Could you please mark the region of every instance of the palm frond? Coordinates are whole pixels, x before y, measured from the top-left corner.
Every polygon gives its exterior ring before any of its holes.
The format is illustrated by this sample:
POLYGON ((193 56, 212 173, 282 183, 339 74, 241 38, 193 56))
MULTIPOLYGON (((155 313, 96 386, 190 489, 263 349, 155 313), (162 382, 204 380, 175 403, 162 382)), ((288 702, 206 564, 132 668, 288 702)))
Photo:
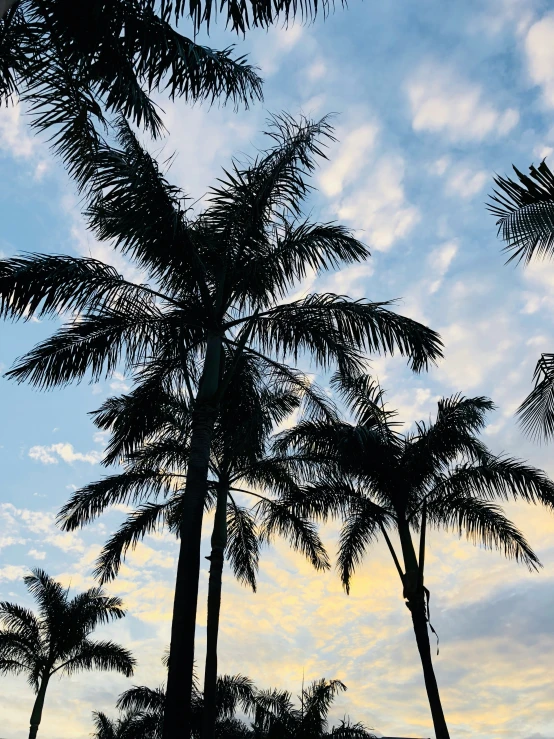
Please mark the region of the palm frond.
POLYGON ((24 576, 23 580, 28 591, 37 602, 42 619, 51 627, 61 620, 66 610, 67 602, 67 591, 62 588, 61 584, 53 579, 43 569, 37 568, 32 570, 32 574, 24 576))
POLYGON ((263 541, 271 541, 276 534, 285 537, 293 549, 303 554, 317 571, 329 569, 330 563, 326 550, 318 534, 316 526, 309 520, 298 515, 292 507, 277 500, 263 499, 258 505, 259 512, 261 517, 260 536, 263 541))
POLYGON ((211 0, 203 4, 195 0, 162 0, 162 12, 169 14, 174 13, 177 20, 181 15, 189 14, 193 20, 194 26, 198 31, 205 23, 209 31, 212 16, 216 16, 218 11, 223 15, 226 25, 238 33, 244 33, 251 27, 267 28, 281 19, 286 26, 296 18, 305 23, 315 18, 319 12, 325 17, 334 7, 334 2, 327 0, 277 0, 271 3, 266 0, 248 0, 248 2, 239 2, 239 0, 228 0, 220 6, 211 0))
POLYGON ((174 476, 170 473, 164 474, 159 469, 130 472, 109 476, 99 481, 88 485, 74 492, 67 504, 61 509, 57 519, 63 530, 72 531, 91 521, 104 512, 107 508, 117 504, 139 503, 150 496, 156 497, 162 494, 168 494, 172 491, 175 484, 174 476))
POLYGON ((74 631, 78 640, 83 635, 89 635, 99 624, 104 625, 112 621, 121 619, 125 616, 122 601, 118 596, 108 596, 101 587, 94 587, 75 596, 72 600, 68 602, 67 619, 70 631, 74 631))
POLYGON ((335 269, 342 263, 361 262, 369 256, 369 252, 345 227, 335 224, 315 224, 304 221, 299 224, 285 222, 280 229, 275 229, 273 243, 269 242, 264 249, 261 243, 258 249, 251 254, 247 252, 236 264, 237 274, 233 289, 252 305, 265 305, 269 298, 273 301, 282 299, 301 280, 312 270, 318 273, 325 270, 335 269))
POLYGON ((541 566, 538 557, 533 551, 523 535, 517 528, 504 514, 501 508, 497 505, 470 495, 454 493, 440 498, 427 505, 428 522, 437 526, 457 529, 460 536, 465 532, 468 539, 489 549, 500 549, 507 558, 512 558, 525 564, 529 570, 536 570, 541 566))
POLYGON ((89 372, 92 383, 113 373, 123 360, 126 370, 142 362, 155 351, 168 319, 155 308, 142 306, 145 310, 123 311, 105 310, 101 316, 85 314, 82 318, 64 326, 51 337, 38 345, 27 354, 19 358, 6 376, 19 382, 28 381, 33 385, 44 389, 82 379, 89 372))
POLYGON ((421 324, 392 312, 386 307, 391 303, 371 303, 367 301, 354 301, 332 294, 315 294, 298 301, 273 308, 266 315, 262 315, 253 323, 257 339, 263 351, 272 351, 282 355, 291 355, 296 361, 300 352, 309 351, 317 362, 325 368, 331 362, 336 362, 343 374, 357 374, 364 368, 361 359, 357 361, 355 352, 363 350, 371 353, 394 354, 396 350, 403 356, 407 356, 413 371, 421 371, 442 356, 442 343, 436 333, 421 324), (345 359, 350 359, 351 367, 347 365, 345 359))
POLYGON ((217 680, 216 697, 217 713, 219 719, 227 719, 232 718, 239 706, 246 713, 250 712, 253 708, 255 704, 255 694, 254 685, 251 679, 238 673, 237 675, 227 675, 219 676, 217 680))
POLYGON ((165 502, 160 504, 148 503, 141 506, 131 513, 120 527, 108 540, 104 545, 100 554, 96 561, 93 575, 103 584, 112 580, 116 577, 129 549, 133 550, 146 535, 158 529, 163 520, 170 503, 165 502))
POLYGON ((323 678, 312 683, 303 691, 303 718, 302 723, 304 727, 308 729, 307 733, 312 736, 316 737, 324 734, 327 726, 327 718, 330 707, 336 696, 341 692, 346 691, 346 686, 339 680, 327 680, 323 678))
POLYGON ((38 649, 41 641, 40 625, 35 615, 28 609, 13 603, 4 601, 0 603, 0 622, 9 632, 19 636, 34 649, 38 649))
POLYGON ((191 273, 191 264, 194 248, 191 240, 193 235, 186 221, 186 198, 179 188, 170 185, 162 173, 158 164, 140 143, 125 119, 121 116, 116 123, 117 140, 121 148, 115 149, 107 145, 100 148, 94 160, 95 172, 94 184, 91 190, 89 206, 85 214, 91 228, 100 240, 114 241, 116 246, 133 257, 140 268, 148 272, 150 276, 164 281, 167 286, 171 285, 171 275, 182 288, 194 289, 194 280, 191 273))
POLYGON ((516 412, 519 418, 520 423, 525 432, 532 437, 548 440, 554 438, 554 354, 543 354, 536 365, 533 378, 535 383, 533 390, 521 404, 516 412))
POLYGON ((488 209, 497 218, 498 232, 505 243, 505 250, 511 253, 509 260, 524 261, 527 265, 533 257, 546 258, 554 256, 554 176, 544 160, 537 168, 531 164, 529 177, 514 167, 519 183, 507 177, 495 177, 497 188, 493 193, 488 209))
POLYGON ((250 586, 256 593, 256 579, 258 568, 260 544, 256 529, 255 518, 248 509, 237 505, 231 496, 227 508, 227 540, 226 553, 235 577, 242 583, 250 586))
POLYGON ((106 309, 126 310, 133 305, 149 304, 153 297, 152 291, 144 286, 129 283, 112 267, 92 258, 76 258, 63 255, 51 255, 32 254, 13 258, 0 262, 0 318, 25 319, 49 317, 69 312, 78 313, 106 309))
POLYGON ((370 427, 377 427, 392 442, 396 439, 393 428, 399 424, 393 421, 398 412, 386 408, 384 401, 385 392, 376 381, 372 379, 370 375, 363 373, 353 376, 337 372, 332 376, 330 384, 336 390, 343 401, 355 416, 359 425, 370 427))
POLYGON ((165 703, 165 690, 161 687, 153 689, 143 686, 136 686, 127 690, 120 695, 115 706, 120 710, 136 712, 143 712, 150 711, 162 715, 165 703))
POLYGON ((361 562, 368 546, 377 540, 380 529, 379 523, 386 523, 386 518, 377 506, 372 506, 368 500, 351 501, 350 509, 341 529, 337 559, 337 566, 344 588, 348 594, 350 590, 350 580, 357 567, 361 562))
POLYGON ((130 652, 121 646, 111 641, 94 641, 86 639, 80 643, 75 654, 55 669, 69 675, 82 670, 94 669, 119 672, 128 677, 132 676, 136 661, 130 652))
POLYGON ((428 496, 429 503, 444 497, 445 502, 452 495, 463 494, 491 501, 500 499, 507 500, 522 500, 528 503, 544 505, 550 509, 554 508, 554 484, 543 471, 525 464, 516 459, 505 457, 495 457, 491 456, 481 464, 464 464, 457 467, 448 476, 439 476, 428 496))
POLYGON ((351 723, 349 719, 343 719, 338 726, 332 728, 330 732, 326 735, 326 739, 378 739, 371 731, 361 723, 351 723))

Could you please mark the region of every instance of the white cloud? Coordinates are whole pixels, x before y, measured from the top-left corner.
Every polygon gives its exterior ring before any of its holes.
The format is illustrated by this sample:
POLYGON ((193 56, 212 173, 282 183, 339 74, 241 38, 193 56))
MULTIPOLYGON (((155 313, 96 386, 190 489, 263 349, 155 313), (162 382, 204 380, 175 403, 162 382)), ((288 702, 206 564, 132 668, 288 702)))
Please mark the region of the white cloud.
POLYGON ((33 446, 29 451, 28 455, 30 458, 40 462, 43 464, 57 464, 58 462, 57 457, 50 453, 47 447, 41 446, 33 446))
POLYGON ((276 74, 280 67, 283 57, 293 49, 304 36, 304 30, 301 23, 293 23, 288 28, 282 27, 274 27, 264 34, 260 34, 254 43, 254 51, 257 64, 260 68, 262 76, 266 78, 276 74))
POLYGON ((505 135, 518 123, 519 115, 517 111, 511 108, 501 111, 488 102, 481 87, 464 79, 454 71, 437 62, 424 62, 408 80, 406 88, 412 115, 412 126, 415 131, 441 132, 453 140, 480 140, 490 134, 505 135))
POLYGON ((470 167, 461 167, 451 173, 446 182, 446 192, 451 195, 456 195, 469 200, 480 192, 490 178, 489 174, 483 170, 476 171, 470 167))
POLYGON ((483 320, 472 320, 456 321, 438 330, 445 344, 445 359, 439 367, 439 373, 454 392, 465 392, 482 386, 486 377, 490 377, 491 371, 498 366, 502 366, 510 352, 512 352, 517 341, 510 318, 504 314, 497 314, 483 320))
POLYGON ((97 451, 92 451, 84 453, 76 452, 70 443, 67 442, 63 443, 59 443, 48 446, 35 445, 28 452, 29 457, 44 464, 57 464, 60 459, 69 464, 76 462, 86 462, 90 464, 97 464, 102 458, 102 454, 97 451))
POLYGON ((46 552, 37 550, 35 549, 31 549, 27 554, 37 560, 44 560, 46 557, 46 552))
POLYGON ((127 383, 125 376, 121 373, 117 371, 113 373, 113 378, 110 384, 110 389, 117 392, 127 392, 130 387, 127 383))
POLYGON ((369 156, 374 147, 379 129, 374 123, 367 123, 356 128, 344 137, 341 141, 338 153, 334 153, 332 157, 332 163, 324 168, 319 178, 319 184, 323 192, 329 196, 335 196, 341 193, 346 183, 352 181, 367 164, 369 156))
POLYGON ((554 108, 554 13, 550 13, 531 26, 526 35, 525 44, 529 75, 534 84, 540 86, 542 90, 544 103, 549 107, 554 108))
POLYGON ((15 158, 35 161, 34 179, 40 182, 48 168, 48 161, 44 158, 43 147, 39 140, 27 133, 27 125, 22 116, 22 110, 19 104, 0 107, 0 150, 5 152, 15 158))
POLYGON ((0 536, 0 549, 11 546, 19 544, 25 544, 26 540, 22 538, 10 536, 0 536))
POLYGON ((29 568, 24 566, 16 565, 6 565, 0 569, 0 581, 15 581, 20 579, 25 575, 29 574, 29 568))
POLYGON ((337 217, 359 231, 359 235, 369 246, 386 252, 398 239, 406 236, 419 219, 419 212, 406 199, 403 184, 405 164, 403 158, 398 154, 377 155, 375 146, 379 128, 373 123, 365 123, 344 136, 338 152, 332 156, 332 163, 324 168, 319 178, 319 186, 324 193, 333 199, 332 208, 337 217))
POLYGON ((454 241, 450 241, 433 250, 428 257, 428 264, 433 273, 434 279, 429 288, 431 293, 436 292, 439 288, 448 269, 458 250, 458 244, 454 241))
POLYGON ((30 158, 35 152, 38 143, 36 139, 26 133, 26 128, 25 124, 22 120, 22 113, 20 104, 0 108, 0 148, 17 158, 30 158))

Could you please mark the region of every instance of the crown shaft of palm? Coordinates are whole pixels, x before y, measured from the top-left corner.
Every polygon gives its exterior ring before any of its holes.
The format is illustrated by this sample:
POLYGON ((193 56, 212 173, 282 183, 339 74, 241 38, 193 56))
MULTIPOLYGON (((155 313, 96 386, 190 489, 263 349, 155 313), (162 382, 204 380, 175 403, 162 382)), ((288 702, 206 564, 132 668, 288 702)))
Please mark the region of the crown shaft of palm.
POLYGON ((68 591, 41 570, 37 570, 24 578, 26 586, 37 602, 39 609, 39 616, 14 604, 6 602, 0 604, 0 622, 5 626, 0 631, 0 671, 26 674, 35 691, 36 696, 30 720, 30 739, 36 737, 41 721, 48 684, 54 674, 66 675, 79 670, 104 669, 114 669, 128 676, 132 674, 135 661, 129 652, 113 642, 93 642, 89 637, 97 625, 124 616, 119 599, 107 597, 101 589, 94 588, 69 600, 68 591))
POLYGON ((335 376, 334 383, 359 424, 329 422, 322 424, 304 423, 280 437, 278 448, 303 456, 307 465, 320 477, 321 482, 310 485, 297 501, 289 500, 304 513, 325 519, 329 514, 343 517, 338 560, 343 582, 348 590, 351 577, 370 543, 383 535, 391 552, 402 582, 404 597, 411 614, 437 737, 449 737, 431 660, 423 577, 426 526, 457 529, 488 548, 499 548, 508 556, 524 562, 531 570, 539 565, 538 559, 522 535, 495 504, 495 500, 519 499, 554 507, 554 485, 542 472, 515 460, 493 456, 476 437, 492 404, 485 398, 466 399, 459 396, 440 401, 436 420, 432 425, 418 424, 416 432, 402 436, 394 429, 394 415, 381 404, 382 394, 363 377, 348 379, 335 376), (400 540, 402 565, 387 532, 394 530, 400 540), (420 552, 416 553, 411 530, 420 531, 420 552))

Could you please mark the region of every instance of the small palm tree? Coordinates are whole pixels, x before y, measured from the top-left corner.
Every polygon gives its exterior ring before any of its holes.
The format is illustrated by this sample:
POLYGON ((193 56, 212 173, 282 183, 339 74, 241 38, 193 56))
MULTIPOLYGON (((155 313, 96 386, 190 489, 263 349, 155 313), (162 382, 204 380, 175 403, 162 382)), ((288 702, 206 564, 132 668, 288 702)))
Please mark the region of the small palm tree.
POLYGON ((37 569, 24 578, 25 585, 38 604, 39 610, 38 618, 33 612, 14 603, 0 602, 0 609, 0 673, 25 673, 36 694, 30 721, 29 739, 36 737, 41 720, 49 680, 55 675, 70 675, 81 670, 115 670, 128 677, 132 675, 135 661, 130 652, 112 641, 94 641, 89 637, 98 625, 121 618, 125 615, 119 597, 109 597, 99 588, 93 588, 70 599, 67 590, 41 570, 37 569))
POLYGON ((211 192, 205 213, 192 217, 182 192, 168 183, 157 164, 142 147, 124 119, 118 124, 120 151, 104 145, 90 161, 95 172, 89 194, 87 217, 95 235, 134 257, 150 283, 133 284, 96 259, 33 255, 0 261, 0 316, 22 319, 71 313, 71 318, 56 334, 22 358, 8 375, 46 388, 81 379, 89 370, 94 380, 113 371, 122 362, 130 370, 143 363, 170 368, 184 386, 199 388, 192 396, 192 425, 177 570, 169 664, 164 739, 174 739, 188 734, 199 574, 201 529, 208 489, 210 450, 219 403, 232 384, 237 363, 223 364, 226 348, 236 355, 261 356, 268 365, 296 364, 300 355, 311 357, 317 367, 340 366, 344 372, 361 367, 367 353, 398 353, 409 358, 411 368, 420 372, 441 355, 442 342, 435 332, 413 320, 395 314, 386 303, 356 300, 333 294, 316 294, 284 303, 291 289, 312 269, 319 273, 344 263, 362 262, 368 255, 367 248, 340 225, 311 223, 302 218, 302 204, 310 189, 307 180, 333 131, 327 118, 317 122, 280 117, 268 132, 273 145, 244 167, 237 164, 211 192))
MULTIPOLYGON (((295 488, 296 484, 280 460, 267 456, 267 443, 272 430, 303 403, 312 415, 335 413, 333 407, 301 373, 281 373, 258 358, 243 355, 238 362, 232 393, 228 393, 221 403, 212 441, 208 508, 216 507, 211 544, 208 592, 206 661, 204 685, 204 737, 214 736, 216 717, 217 651, 224 558, 226 554, 236 578, 255 591, 260 545, 278 533, 288 538, 292 547, 306 555, 317 570, 329 568, 329 561, 312 523, 294 515, 287 506, 280 506, 270 495, 295 488), (239 504, 236 494, 251 498, 251 507, 239 504)), ((104 463, 109 464, 118 458, 126 470, 75 492, 59 515, 63 529, 73 530, 93 520, 112 504, 141 503, 105 545, 97 563, 96 573, 102 583, 115 577, 128 549, 153 530, 165 526, 177 533, 190 445, 191 411, 186 395, 177 388, 168 389, 148 381, 149 377, 131 393, 107 400, 94 415, 97 427, 113 432, 104 463)), ((234 361, 231 354, 225 362, 234 361)))
MULTIPOLYGON (((498 189, 493 192, 488 210, 497 218, 498 232, 505 243, 505 250, 511 254, 509 260, 523 261, 526 266, 534 259, 552 259, 554 255, 554 174, 543 160, 538 167, 530 166, 530 176, 524 174, 514 167, 519 183, 507 177, 496 177, 495 182, 498 189)), ((543 353, 536 366, 533 379, 535 383, 534 388, 517 410, 523 429, 532 436, 551 440, 554 436, 554 353, 543 353)))
MULTIPOLYGON (((152 689, 145 686, 136 686, 121 694, 116 705, 122 715, 114 721, 102 713, 93 713, 96 732, 93 739, 160 739, 162 735, 165 703, 165 691, 163 687, 152 689)), ((234 717, 238 707, 244 712, 251 712, 255 697, 254 686, 248 678, 240 675, 231 676, 224 675, 217 678, 216 693, 216 713, 215 736, 228 739, 244 735, 250 737, 246 724, 234 717)), ((202 731, 204 700, 195 679, 193 683, 191 735, 192 739, 200 739, 202 731)))
POLYGON ((299 709, 293 705, 290 692, 275 690, 258 691, 255 696, 254 709, 254 720, 252 726, 252 737, 258 739, 329 739, 333 737, 337 739, 377 739, 362 723, 351 724, 349 720, 343 720, 338 726, 328 727, 328 714, 333 701, 337 695, 347 689, 342 681, 321 679, 313 682, 307 687, 302 686, 299 709))
POLYGON ((383 405, 383 393, 366 375, 353 378, 335 377, 333 382, 355 419, 354 423, 305 421, 282 435, 276 446, 281 452, 292 451, 291 464, 310 468, 317 481, 307 486, 299 499, 292 496, 289 502, 299 515, 325 518, 330 515, 342 516, 338 563, 342 581, 348 593, 351 578, 371 543, 382 537, 388 546, 402 585, 403 597, 410 611, 437 739, 448 739, 449 735, 432 663, 428 631, 429 615, 429 592, 424 584, 426 527, 453 529, 488 548, 495 548, 534 569, 539 566, 538 559, 521 533, 504 515, 496 500, 520 499, 554 508, 554 485, 543 472, 513 459, 493 455, 476 436, 484 425, 485 414, 493 408, 492 401, 482 397, 468 398, 457 396, 439 401, 435 422, 419 423, 414 433, 399 434, 395 414, 383 405), (401 552, 398 556, 389 535, 391 531, 399 537, 401 552), (412 538, 419 534, 419 546, 412 538))
MULTIPOLYGON (((310 684, 299 696, 300 708, 294 706, 289 692, 275 689, 257 690, 249 679, 241 675, 224 675, 217 678, 216 701, 216 721, 213 736, 220 739, 377 739, 362 723, 353 724, 348 720, 342 720, 338 726, 328 727, 328 714, 334 698, 347 687, 340 681, 320 679, 310 684), (251 720, 250 725, 236 716, 238 708, 251 720)), ((132 688, 121 695, 116 704, 123 715, 114 721, 109 719, 103 714, 94 714, 96 731, 93 739, 161 739, 165 696, 163 688, 154 690, 143 686, 132 688)), ((193 714, 191 739, 200 739, 202 732, 202 715, 205 708, 202 694, 194 683, 192 699, 193 714)))

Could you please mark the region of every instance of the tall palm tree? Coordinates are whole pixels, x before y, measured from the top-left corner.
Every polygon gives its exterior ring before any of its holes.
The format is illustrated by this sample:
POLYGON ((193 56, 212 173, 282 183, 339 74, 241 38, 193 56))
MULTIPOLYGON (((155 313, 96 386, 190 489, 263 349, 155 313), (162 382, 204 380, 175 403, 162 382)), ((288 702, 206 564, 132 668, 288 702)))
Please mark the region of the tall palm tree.
POLYGON ((179 96, 191 101, 227 101, 248 106, 254 99, 262 99, 261 79, 243 57, 233 58, 233 48, 216 51, 198 44, 177 31, 166 3, 153 0, 116 0, 75 4, 66 0, 4 0, 0 5, 0 105, 17 97, 27 104, 34 126, 41 130, 50 129, 54 145, 73 176, 82 187, 91 173, 86 159, 100 145, 100 135, 113 113, 123 114, 132 122, 145 128, 156 138, 164 130, 158 108, 151 95, 164 90, 171 100, 179 96))
POLYGON ((196 376, 198 392, 193 394, 192 423, 173 614, 164 739, 174 739, 188 732, 199 572, 201 527, 206 498, 211 442, 219 404, 233 380, 237 361, 242 355, 261 356, 268 365, 283 367, 282 361, 296 362, 301 355, 312 359, 318 368, 336 364, 346 372, 362 366, 365 352, 398 353, 408 357, 413 370, 421 371, 442 354, 439 335, 421 324, 392 312, 388 305, 331 294, 315 294, 285 303, 288 292, 311 268, 318 272, 367 258, 368 250, 341 225, 311 223, 302 218, 302 202, 310 190, 307 180, 332 133, 327 118, 317 122, 280 117, 268 131, 274 146, 242 167, 236 163, 212 192, 206 210, 195 218, 187 209, 184 194, 168 183, 155 162, 141 146, 124 119, 118 123, 120 151, 103 144, 93 161, 95 172, 89 194, 87 215, 92 232, 132 257, 147 276, 149 285, 126 282, 114 269, 94 259, 36 255, 18 257, 0 262, 0 314, 17 320, 71 313, 71 318, 56 334, 19 360, 8 376, 46 388, 81 379, 88 371, 94 381, 122 364, 128 368, 149 362, 161 371, 179 372, 183 384, 191 388, 196 376), (224 348, 234 352, 235 362, 224 364, 224 348))
POLYGON ((31 611, 14 603, 0 602, 0 667, 0 673, 25 673, 36 695, 30 721, 29 739, 35 739, 41 721, 47 688, 50 680, 54 675, 71 675, 80 670, 115 670, 127 676, 132 676, 135 661, 130 652, 112 641, 96 641, 89 638, 98 625, 121 618, 125 615, 119 598, 107 596, 101 588, 93 588, 70 599, 67 590, 40 569, 35 569, 32 575, 24 577, 25 585, 38 604, 39 613, 38 617, 31 611))
POLYGON ((302 422, 295 428, 283 433, 276 445, 281 452, 292 451, 292 463, 310 469, 317 478, 299 497, 291 496, 288 504, 300 515, 324 518, 332 514, 342 517, 338 562, 342 582, 348 592, 352 575, 362 560, 369 545, 382 536, 389 549, 403 588, 403 596, 411 616, 437 739, 448 739, 449 735, 432 663, 428 631, 429 615, 429 593, 424 584, 426 527, 453 529, 485 547, 494 548, 534 569, 539 566, 538 559, 521 533, 506 517, 495 501, 513 499, 554 507, 554 485, 543 472, 514 459, 493 455, 477 437, 493 404, 489 399, 457 396, 439 401, 435 422, 417 424, 415 432, 399 434, 395 414, 384 405, 382 391, 365 375, 347 378, 335 376, 333 382, 355 421, 302 422), (400 542, 400 553, 395 552, 389 533, 394 531, 400 542), (413 536, 419 534, 419 546, 413 536))
MULTIPOLYGON (((209 470, 210 497, 206 507, 216 507, 211 543, 208 595, 206 660, 204 684, 203 736, 214 736, 216 717, 217 652, 224 557, 226 552, 235 576, 255 591, 260 545, 278 533, 287 537, 292 547, 303 552, 316 569, 326 569, 330 564, 312 523, 292 514, 286 506, 279 507, 270 494, 291 490, 296 484, 280 461, 267 456, 267 443, 273 428, 304 403, 312 416, 333 413, 333 407, 302 374, 288 372, 284 375, 258 358, 243 355, 238 362, 232 391, 222 401, 214 430, 209 470), (251 498, 250 508, 239 504, 236 494, 251 498)), ((141 503, 106 544, 98 560, 96 572, 102 583, 115 577, 127 550, 155 528, 165 526, 177 533, 190 445, 191 409, 185 393, 148 382, 148 378, 130 394, 110 399, 94 414, 97 427, 113 432, 104 463, 111 464, 117 457, 126 470, 76 492, 59 514, 63 529, 71 530, 90 522, 111 505, 118 503, 141 503), (166 498, 159 503, 160 493, 166 498)))
MULTIPOLYGON (((507 177, 495 177, 497 188, 493 193, 488 208, 497 219, 498 232, 505 243, 505 250, 510 254, 509 261, 515 260, 527 265, 534 259, 552 259, 554 255, 554 174, 543 160, 538 167, 530 166, 530 176, 524 174, 514 167, 519 183, 507 177)), ((536 366, 533 379, 536 386, 519 407, 517 413, 524 430, 533 436, 551 440, 554 436, 554 353, 543 353, 536 366)))

